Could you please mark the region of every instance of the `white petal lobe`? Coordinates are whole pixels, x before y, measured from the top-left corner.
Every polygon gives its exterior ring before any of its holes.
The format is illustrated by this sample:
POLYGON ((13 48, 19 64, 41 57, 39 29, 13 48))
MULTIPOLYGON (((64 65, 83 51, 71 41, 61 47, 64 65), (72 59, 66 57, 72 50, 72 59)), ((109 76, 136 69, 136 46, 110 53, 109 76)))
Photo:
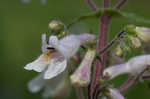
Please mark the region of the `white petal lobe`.
POLYGON ((58 44, 54 43, 56 44, 53 44, 54 48, 61 53, 64 57, 68 59, 69 58, 75 55, 79 48, 81 44, 81 43, 77 36, 75 35, 71 35, 67 36, 63 38, 60 40, 59 40, 58 44))
POLYGON ((46 68, 49 63, 50 59, 50 56, 47 54, 42 54, 39 58, 32 62, 28 64, 24 67, 24 69, 29 70, 33 70, 37 72, 41 72, 46 68))
POLYGON ((60 57, 57 59, 55 58, 51 60, 50 64, 49 64, 48 68, 45 73, 44 78, 45 79, 50 79, 54 77, 63 72, 66 68, 67 64, 67 60, 66 59, 62 59, 62 57, 60 57))

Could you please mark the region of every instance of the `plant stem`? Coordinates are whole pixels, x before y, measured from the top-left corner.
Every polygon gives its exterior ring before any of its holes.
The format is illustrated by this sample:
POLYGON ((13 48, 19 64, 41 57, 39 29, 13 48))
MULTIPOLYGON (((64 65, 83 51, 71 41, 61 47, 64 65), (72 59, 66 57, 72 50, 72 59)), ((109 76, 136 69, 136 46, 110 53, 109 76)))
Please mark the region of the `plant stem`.
POLYGON ((142 72, 138 74, 135 78, 132 76, 123 84, 120 90, 120 94, 121 92, 122 94, 130 88, 135 84, 136 84, 137 80, 138 82, 140 78, 144 73, 147 69, 146 67, 142 72))
POLYGON ((115 7, 116 9, 120 9, 127 1, 128 0, 121 0, 115 7))
POLYGON ((108 43, 102 50, 101 49, 99 53, 100 55, 105 52, 115 43, 116 43, 117 39, 118 40, 124 35, 125 31, 123 30, 118 34, 117 35, 110 43, 108 43))
POLYGON ((84 97, 83 93, 82 88, 76 88, 77 93, 78 97, 78 99, 84 99, 84 97))
POLYGON ((94 2, 92 1, 94 0, 88 0, 88 4, 93 11, 96 11, 97 9, 97 8, 94 2))
MULTIPOLYGON (((100 19, 100 33, 98 34, 100 34, 99 38, 98 47, 98 51, 99 51, 104 48, 107 42, 107 34, 109 29, 109 25, 110 17, 108 15, 104 14, 100 19)), ((104 66, 104 54, 102 54, 101 57, 101 62, 97 60, 96 61, 96 71, 92 85, 91 92, 93 95, 94 89, 95 89, 97 84, 98 84, 98 80, 102 75, 103 70, 104 66)), ((109 8, 110 2, 109 0, 104 0, 104 8, 109 8)))

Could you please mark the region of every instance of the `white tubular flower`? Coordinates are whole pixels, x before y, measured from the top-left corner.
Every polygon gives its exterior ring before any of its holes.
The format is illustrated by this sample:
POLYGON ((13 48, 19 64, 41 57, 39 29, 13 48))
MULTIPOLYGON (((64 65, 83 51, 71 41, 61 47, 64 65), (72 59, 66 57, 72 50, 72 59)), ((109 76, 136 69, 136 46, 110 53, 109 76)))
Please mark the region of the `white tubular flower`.
POLYGON ((66 58, 68 58, 66 59, 70 58, 75 55, 78 50, 80 46, 81 45, 87 43, 94 42, 92 41, 96 39, 96 36, 95 35, 84 33, 86 34, 76 35, 69 35, 65 37, 60 40, 57 40, 59 39, 55 36, 51 36, 49 39, 49 43, 50 47, 51 45, 66 58))
POLYGON ((80 65, 75 72, 71 75, 70 80, 71 78, 71 83, 78 87, 83 87, 89 84, 90 82, 91 69, 92 63, 94 59, 96 53, 95 50, 91 49, 93 50, 89 49, 86 54, 83 60, 80 65))
POLYGON ((33 70, 37 72, 42 72, 45 68, 46 70, 44 74, 44 78, 46 79, 50 79, 56 76, 65 70, 65 69, 67 65, 67 60, 59 53, 54 50, 47 50, 47 46, 48 46, 46 42, 46 36, 44 33, 42 36, 42 50, 43 54, 38 57, 39 58, 34 61, 28 64, 24 67, 27 70, 33 70))
POLYGON ((40 90, 44 89, 44 93, 43 91, 42 96, 46 98, 49 97, 55 97, 61 95, 61 94, 63 90, 63 93, 67 94, 69 90, 70 87, 67 75, 67 72, 65 71, 61 73, 61 74, 56 77, 52 79, 48 79, 47 81, 47 79, 43 79, 44 73, 46 71, 44 71, 41 73, 30 81, 29 80, 28 87, 30 92, 35 93, 39 92, 40 90), (65 88, 65 92, 64 90, 65 88))
POLYGON ((67 60, 75 55, 79 48, 83 41, 84 42, 90 42, 90 39, 93 40, 93 36, 88 35, 89 34, 81 34, 82 38, 83 38, 85 39, 81 39, 80 35, 70 35, 65 37, 60 40, 55 36, 51 36, 49 39, 49 44, 47 44, 46 40, 46 36, 44 33, 42 36, 42 50, 43 54, 36 60, 28 64, 24 67, 27 70, 33 70, 38 72, 42 72, 46 67, 48 69, 45 71, 44 78, 46 79, 50 79, 56 76, 65 70, 67 65, 67 60), (53 48, 52 50, 46 48, 49 47, 53 48), (85 38, 84 36, 82 35, 85 35, 85 38))
POLYGON ((143 70, 148 66, 150 65, 150 55, 144 55, 140 56, 137 56, 133 58, 132 58, 127 62, 123 64, 111 66, 105 69, 103 73, 105 77, 106 76, 107 76, 111 79, 121 74, 125 74, 125 73, 134 75, 139 73, 143 70))
POLYGON ((116 88, 108 88, 109 93, 109 97, 112 99, 125 99, 121 94, 116 88))

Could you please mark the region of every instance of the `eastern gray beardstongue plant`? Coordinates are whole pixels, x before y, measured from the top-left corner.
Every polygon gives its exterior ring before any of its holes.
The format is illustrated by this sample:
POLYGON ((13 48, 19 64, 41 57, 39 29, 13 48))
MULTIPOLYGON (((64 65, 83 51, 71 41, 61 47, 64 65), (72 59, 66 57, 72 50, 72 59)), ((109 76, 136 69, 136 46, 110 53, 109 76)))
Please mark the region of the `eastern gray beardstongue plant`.
MULTIPOLYGON (((145 44, 150 42, 150 28, 133 25, 125 25, 123 29, 108 43, 107 42, 110 20, 114 17, 120 17, 132 20, 136 20, 137 22, 141 22, 150 24, 150 21, 144 20, 143 18, 134 16, 134 14, 122 12, 120 9, 126 2, 128 0, 121 0, 117 5, 112 8, 110 6, 110 0, 104 0, 104 8, 100 9, 95 4, 92 0, 87 0, 90 7, 94 12, 77 18, 68 24, 66 25, 60 21, 56 20, 51 21, 48 26, 48 32, 42 34, 42 47, 41 45, 42 54, 34 61, 28 64, 24 68, 27 70, 33 70, 40 73, 28 83, 28 87, 31 93, 36 93, 43 89, 44 90, 42 96, 48 98, 46 97, 51 97, 59 99, 65 98, 63 97, 67 98, 67 93, 70 94, 72 85, 77 91, 77 95, 79 99, 84 99, 85 96, 89 99, 126 99, 123 95, 126 90, 130 88, 134 85, 141 79, 146 80, 145 78, 150 78, 149 72, 150 60, 150 54, 144 54, 137 56, 131 57, 127 62, 123 61, 127 58, 128 53, 138 49, 142 49, 145 44), (91 32, 89 33, 72 34, 69 30, 70 27, 73 27, 74 24, 85 19, 89 19, 94 18, 100 18, 100 29, 99 36, 91 32), (129 74, 128 80, 120 86, 117 86, 117 88, 110 86, 112 85, 108 82, 123 74, 129 74), (83 92, 82 88, 83 88, 88 91, 83 92), (113 55, 108 55, 111 53, 113 55)), ((31 0, 22 0, 27 3, 31 0)), ((45 3, 47 0, 41 0, 45 3)))

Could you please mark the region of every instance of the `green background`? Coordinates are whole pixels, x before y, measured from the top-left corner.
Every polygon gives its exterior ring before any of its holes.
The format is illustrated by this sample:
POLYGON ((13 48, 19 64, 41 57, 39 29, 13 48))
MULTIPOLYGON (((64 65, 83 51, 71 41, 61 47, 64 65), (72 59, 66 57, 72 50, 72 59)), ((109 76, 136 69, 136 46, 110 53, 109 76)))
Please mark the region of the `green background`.
MULTIPOLYGON (((31 0, 31 2, 27 4, 23 4, 20 0, 0 0, 0 99, 41 99, 40 94, 32 94, 28 91, 27 86, 27 82, 34 77, 37 73, 31 71, 27 71, 23 69, 26 64, 33 60, 42 53, 40 49, 41 45, 41 34, 47 31, 48 23, 54 19, 58 19, 67 24, 72 21, 72 19, 85 14, 91 12, 91 10, 87 4, 86 0, 47 0, 47 3, 45 5, 41 5, 40 0, 31 0)), ((139 15, 143 16, 150 19, 150 5, 149 7, 150 1, 148 0, 129 0, 128 2, 121 10, 129 12, 134 12, 139 15)), ((145 82, 141 82, 136 85, 128 91, 125 95, 127 99, 150 99, 150 88, 149 90, 145 82)), ((99 19, 92 20, 87 20, 83 23, 75 26, 72 30, 74 33, 81 32, 87 32, 87 28, 91 28, 94 33, 98 33, 99 29, 99 19)), ((115 35, 115 34, 119 32, 124 25, 130 23, 134 23, 124 19, 116 18, 111 21, 109 36, 109 39, 112 39, 115 35)), ((121 76, 115 80, 116 84, 121 84, 124 80, 121 76)), ((101 7, 102 3, 102 0, 95 0, 97 6, 101 7)), ((69 99, 77 99, 73 91, 69 99)), ((111 0, 113 5, 120 0, 111 0)), ((148 26, 150 27, 150 25, 146 24, 142 24, 138 23, 138 24, 148 26)), ((136 53, 131 53, 134 54, 136 53)))

